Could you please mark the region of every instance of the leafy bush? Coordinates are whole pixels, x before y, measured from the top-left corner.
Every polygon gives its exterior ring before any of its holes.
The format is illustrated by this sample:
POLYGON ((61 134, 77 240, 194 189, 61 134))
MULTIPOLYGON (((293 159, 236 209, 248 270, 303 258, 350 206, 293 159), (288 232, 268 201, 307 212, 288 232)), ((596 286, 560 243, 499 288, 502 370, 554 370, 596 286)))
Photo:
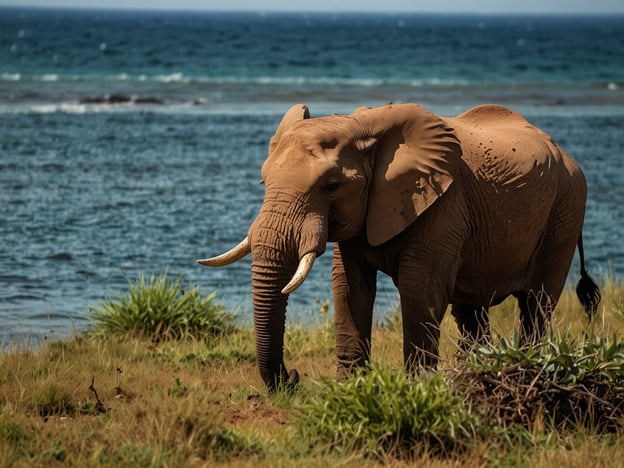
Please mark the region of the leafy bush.
POLYGON ((318 445, 324 445, 333 450, 361 450, 370 455, 390 454, 403 457, 409 457, 430 451, 436 453, 456 451, 465 447, 474 435, 476 420, 462 403, 462 399, 450 389, 440 373, 425 377, 409 377, 404 369, 392 370, 389 366, 372 364, 369 370, 360 369, 344 383, 326 379, 314 397, 300 408, 301 414, 297 421, 299 433, 307 440, 318 445))
POLYGON ((126 296, 116 296, 115 300, 104 300, 100 308, 91 308, 90 314, 92 322, 91 335, 100 338, 113 336, 138 335, 156 340, 169 339, 202 339, 230 333, 235 330, 235 315, 224 310, 221 304, 215 303, 216 291, 203 298, 197 287, 192 286, 187 292, 182 289, 182 277, 175 280, 169 279, 165 273, 147 279, 141 274, 135 283, 130 283, 126 296))
POLYGON ((468 355, 464 365, 453 371, 452 379, 459 391, 466 393, 473 406, 496 420, 497 424, 504 427, 519 424, 529 427, 546 424, 558 429, 572 429, 579 424, 602 432, 615 431, 624 423, 624 342, 611 338, 598 337, 592 338, 585 337, 578 342, 567 334, 557 337, 552 336, 538 345, 522 347, 517 333, 511 340, 499 339, 500 343, 480 346, 468 355))

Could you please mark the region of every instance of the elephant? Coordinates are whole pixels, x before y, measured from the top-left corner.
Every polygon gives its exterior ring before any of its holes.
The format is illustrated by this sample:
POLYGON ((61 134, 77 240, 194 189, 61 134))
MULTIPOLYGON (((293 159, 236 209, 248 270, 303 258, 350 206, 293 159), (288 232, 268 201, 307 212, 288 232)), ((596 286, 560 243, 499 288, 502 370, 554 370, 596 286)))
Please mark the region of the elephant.
POLYGON ((519 304, 521 340, 527 344, 541 339, 564 287, 577 245, 580 253, 581 276, 576 293, 590 318, 600 302, 600 290, 585 270, 582 235, 587 189, 584 175, 574 160, 547 135, 514 111, 498 105, 480 105, 452 118, 439 116, 416 104, 403 103, 356 109, 352 114, 311 117, 307 105, 295 105, 285 114, 269 144, 268 155, 260 170, 265 190, 264 201, 244 240, 229 252, 197 262, 207 266, 224 266, 252 253, 252 297, 257 359, 260 375, 271 392, 281 385, 293 388, 300 381, 296 369, 287 370, 283 357, 287 297, 304 282, 316 258, 325 252, 327 242, 333 242, 332 287, 336 341, 337 378, 342 379, 369 360, 377 272, 388 274, 398 289, 403 327, 403 361, 410 372, 437 366, 441 322, 448 305, 461 333, 460 342, 471 343, 487 340, 490 335, 488 309, 513 295, 519 304))

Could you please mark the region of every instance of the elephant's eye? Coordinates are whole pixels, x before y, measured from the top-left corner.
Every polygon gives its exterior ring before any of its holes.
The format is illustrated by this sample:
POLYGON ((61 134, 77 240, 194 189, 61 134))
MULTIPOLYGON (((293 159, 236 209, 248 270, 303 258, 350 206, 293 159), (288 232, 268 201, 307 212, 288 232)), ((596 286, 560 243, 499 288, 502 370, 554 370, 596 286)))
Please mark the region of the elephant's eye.
POLYGON ((324 188, 327 193, 331 195, 336 193, 340 187, 341 186, 340 182, 336 181, 331 181, 326 184, 324 188))

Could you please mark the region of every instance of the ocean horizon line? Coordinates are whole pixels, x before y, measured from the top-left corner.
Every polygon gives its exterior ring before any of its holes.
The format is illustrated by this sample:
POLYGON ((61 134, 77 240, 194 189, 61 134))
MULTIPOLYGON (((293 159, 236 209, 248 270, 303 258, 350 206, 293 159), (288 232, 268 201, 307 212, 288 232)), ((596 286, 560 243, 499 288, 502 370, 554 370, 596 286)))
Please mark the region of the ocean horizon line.
POLYGON ((377 10, 347 9, 298 9, 270 8, 246 9, 186 7, 180 6, 171 7, 127 6, 106 7, 95 5, 57 5, 45 6, 33 4, 7 4, 0 5, 0 9, 9 10, 67 11, 84 12, 130 13, 183 14, 213 14, 237 16, 242 15, 264 17, 271 15, 281 16, 286 15, 337 16, 346 15, 367 17, 368 16, 380 16, 391 17, 401 15, 408 16, 455 17, 503 17, 526 18, 578 18, 582 17, 593 18, 613 18, 624 17, 624 12, 586 11, 569 12, 553 11, 526 11, 522 10, 500 11, 482 11, 466 10, 450 11, 399 9, 392 10, 382 9, 377 10))

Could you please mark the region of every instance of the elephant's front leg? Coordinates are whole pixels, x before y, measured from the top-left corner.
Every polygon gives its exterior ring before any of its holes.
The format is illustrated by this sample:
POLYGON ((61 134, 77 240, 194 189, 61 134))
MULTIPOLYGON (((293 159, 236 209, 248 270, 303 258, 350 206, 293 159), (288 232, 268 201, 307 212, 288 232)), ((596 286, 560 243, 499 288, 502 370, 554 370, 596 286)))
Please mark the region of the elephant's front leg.
POLYGON ((433 253, 421 251, 415 254, 411 252, 402 256, 401 264, 398 281, 403 322, 403 341, 404 361, 407 369, 414 372, 421 368, 432 368, 437 365, 439 353, 440 325, 447 307, 449 298, 454 286, 454 280, 457 270, 457 260, 438 251, 433 253))
POLYGON ((376 270, 366 263, 360 252, 364 247, 360 242, 353 240, 334 244, 334 252, 332 274, 332 285, 335 313, 336 353, 337 357, 337 379, 342 380, 350 374, 354 367, 363 365, 369 360, 373 309, 376 291, 376 270))
POLYGON ((432 304, 428 301, 423 301, 401 294, 401 305, 403 321, 403 350, 405 367, 410 371, 414 372, 421 368, 432 368, 437 365, 439 353, 440 326, 446 305, 439 303, 432 304))

